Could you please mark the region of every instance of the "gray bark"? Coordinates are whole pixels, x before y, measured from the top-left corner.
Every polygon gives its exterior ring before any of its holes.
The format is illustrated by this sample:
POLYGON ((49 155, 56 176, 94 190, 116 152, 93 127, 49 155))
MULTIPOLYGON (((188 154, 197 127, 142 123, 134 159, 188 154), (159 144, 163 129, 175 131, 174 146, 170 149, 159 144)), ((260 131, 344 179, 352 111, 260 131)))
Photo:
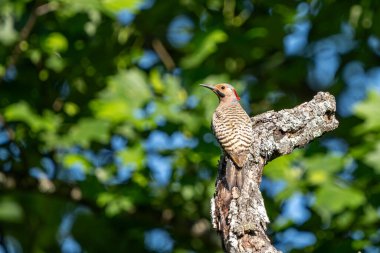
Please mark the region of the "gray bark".
POLYGON ((333 96, 325 92, 320 92, 310 101, 302 104, 292 109, 286 109, 278 112, 270 111, 251 118, 254 132, 254 141, 247 161, 242 169, 244 183, 241 189, 234 187, 230 192, 226 187, 225 181, 226 167, 229 157, 222 154, 218 168, 218 177, 216 183, 216 191, 211 201, 211 214, 213 227, 217 230, 221 237, 224 250, 231 253, 250 252, 274 253, 279 251, 273 247, 266 233, 267 225, 269 221, 264 204, 263 198, 259 188, 261 181, 264 165, 271 160, 279 156, 291 153, 296 148, 301 147, 325 133, 338 127, 339 122, 335 119, 336 104, 333 96))

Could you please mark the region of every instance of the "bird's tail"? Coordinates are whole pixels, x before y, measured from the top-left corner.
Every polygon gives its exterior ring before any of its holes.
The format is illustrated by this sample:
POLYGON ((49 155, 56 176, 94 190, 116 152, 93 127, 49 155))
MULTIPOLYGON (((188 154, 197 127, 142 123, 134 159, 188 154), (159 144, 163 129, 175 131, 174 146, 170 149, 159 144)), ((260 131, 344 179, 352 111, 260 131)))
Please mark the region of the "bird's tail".
POLYGON ((226 169, 226 177, 227 187, 229 191, 231 191, 233 187, 238 187, 238 188, 240 191, 243 185, 243 176, 242 169, 237 167, 231 159, 227 158, 226 169))

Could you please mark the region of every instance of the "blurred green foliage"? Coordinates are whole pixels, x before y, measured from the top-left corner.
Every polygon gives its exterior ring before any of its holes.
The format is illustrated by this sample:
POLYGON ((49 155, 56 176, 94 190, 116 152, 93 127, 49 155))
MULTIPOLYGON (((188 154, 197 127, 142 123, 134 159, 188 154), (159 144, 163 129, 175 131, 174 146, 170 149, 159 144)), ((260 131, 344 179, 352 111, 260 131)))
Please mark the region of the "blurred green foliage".
POLYGON ((1 0, 0 5, 0 187, 0 252, 222 252, 218 237, 211 227, 209 211, 216 173, 216 166, 220 152, 209 128, 212 113, 217 104, 217 98, 197 85, 201 83, 230 82, 236 87, 249 114, 292 107, 311 98, 319 90, 327 90, 337 97, 340 125, 338 129, 304 148, 270 162, 265 168, 263 187, 267 209, 271 220, 270 235, 275 245, 287 252, 379 252, 380 242, 380 138, 379 107, 380 5, 376 0, 356 1, 321 0, 305 1, 232 1, 210 0, 205 1, 103 0, 1 0))

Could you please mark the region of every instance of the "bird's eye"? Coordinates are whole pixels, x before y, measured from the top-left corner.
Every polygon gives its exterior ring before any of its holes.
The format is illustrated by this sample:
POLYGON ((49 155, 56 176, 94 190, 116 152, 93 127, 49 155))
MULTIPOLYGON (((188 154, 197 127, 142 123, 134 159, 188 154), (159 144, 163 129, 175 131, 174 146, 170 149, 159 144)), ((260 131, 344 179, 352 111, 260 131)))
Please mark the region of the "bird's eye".
POLYGON ((220 88, 224 90, 225 88, 225 86, 223 86, 220 88))

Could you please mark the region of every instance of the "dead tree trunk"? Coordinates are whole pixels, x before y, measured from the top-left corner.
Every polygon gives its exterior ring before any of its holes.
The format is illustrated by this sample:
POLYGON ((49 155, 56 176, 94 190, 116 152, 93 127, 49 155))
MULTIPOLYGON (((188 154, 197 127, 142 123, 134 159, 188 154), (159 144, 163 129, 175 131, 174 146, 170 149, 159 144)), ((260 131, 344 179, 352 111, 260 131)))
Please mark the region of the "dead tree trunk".
POLYGON ((339 122, 335 118, 336 105, 334 97, 328 93, 320 92, 310 101, 291 109, 282 110, 278 112, 270 111, 251 118, 254 131, 254 141, 250 151, 250 155, 247 162, 242 169, 244 184, 240 190, 234 187, 231 192, 225 187, 225 176, 226 164, 229 158, 223 155, 221 157, 216 185, 216 191, 211 201, 211 213, 213 226, 219 233, 221 237, 224 251, 229 253, 256 252, 268 253, 279 252, 271 243, 266 234, 267 225, 269 221, 264 204, 263 198, 259 188, 261 181, 263 168, 266 163, 279 156, 291 153, 296 148, 301 147, 325 133, 338 127, 339 122))

